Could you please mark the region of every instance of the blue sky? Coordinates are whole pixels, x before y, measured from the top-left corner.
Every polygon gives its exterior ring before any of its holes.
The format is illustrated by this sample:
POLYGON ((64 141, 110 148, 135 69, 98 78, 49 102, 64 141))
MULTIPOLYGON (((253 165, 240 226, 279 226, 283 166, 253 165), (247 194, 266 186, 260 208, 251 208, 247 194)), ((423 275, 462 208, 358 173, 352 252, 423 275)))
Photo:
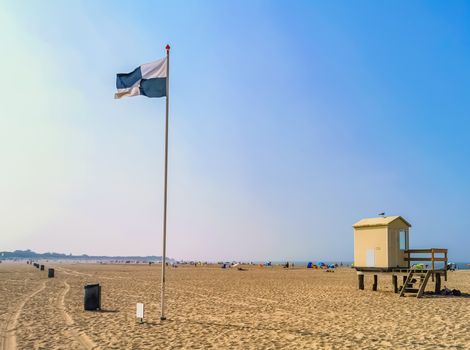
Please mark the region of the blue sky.
POLYGON ((1 193, 0 250, 24 249, 94 254, 161 254, 161 244, 164 99, 131 98, 113 100, 116 73, 131 71, 139 65, 163 57, 165 44, 171 44, 171 82, 168 256, 189 259, 353 260, 353 222, 383 212, 401 215, 412 223, 411 247, 448 247, 452 260, 470 260, 467 218, 470 208, 470 4, 464 1, 356 2, 330 1, 170 1, 166 2, 70 1, 5 1, 0 4, 0 60, 4 82, 0 87, 0 189, 1 193))

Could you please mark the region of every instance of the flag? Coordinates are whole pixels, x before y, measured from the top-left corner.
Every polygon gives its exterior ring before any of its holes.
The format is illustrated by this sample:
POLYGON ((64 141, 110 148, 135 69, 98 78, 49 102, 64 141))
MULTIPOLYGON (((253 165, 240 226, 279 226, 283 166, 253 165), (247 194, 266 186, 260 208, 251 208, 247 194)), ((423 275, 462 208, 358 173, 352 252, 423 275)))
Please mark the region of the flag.
POLYGON ((141 65, 133 71, 129 73, 121 73, 117 74, 116 83, 117 92, 115 93, 114 98, 117 99, 127 96, 132 96, 141 95, 149 97, 162 97, 166 96, 167 64, 167 59, 166 57, 156 61, 141 65))

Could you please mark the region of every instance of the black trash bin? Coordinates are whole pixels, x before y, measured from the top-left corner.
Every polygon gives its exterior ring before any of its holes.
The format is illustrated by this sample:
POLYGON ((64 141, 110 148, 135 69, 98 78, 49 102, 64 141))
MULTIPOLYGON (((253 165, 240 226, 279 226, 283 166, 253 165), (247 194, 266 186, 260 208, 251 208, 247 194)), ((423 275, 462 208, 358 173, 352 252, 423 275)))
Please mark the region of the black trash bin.
POLYGON ((48 271, 48 278, 54 278, 54 274, 55 272, 53 268, 49 268, 48 271))
POLYGON ((44 265, 40 265, 40 270, 43 271, 44 269, 44 265))
POLYGON ((99 310, 101 309, 101 286, 98 284, 88 284, 90 285, 85 285, 84 290, 84 309, 88 311, 99 310))

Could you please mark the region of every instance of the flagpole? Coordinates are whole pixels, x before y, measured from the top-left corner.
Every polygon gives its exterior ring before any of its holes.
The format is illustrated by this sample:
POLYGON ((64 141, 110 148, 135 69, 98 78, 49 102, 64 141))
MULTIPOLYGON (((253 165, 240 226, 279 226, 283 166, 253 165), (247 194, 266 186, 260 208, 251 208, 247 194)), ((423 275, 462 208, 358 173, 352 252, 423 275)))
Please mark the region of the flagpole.
POLYGON ((165 313, 165 287, 166 257, 166 240, 167 218, 167 198, 168 156, 168 135, 169 113, 169 89, 170 67, 170 46, 166 45, 167 62, 166 89, 166 102, 165 135, 165 152, 164 175, 164 195, 163 218, 163 247, 162 264, 161 287, 161 321, 166 320, 165 313))

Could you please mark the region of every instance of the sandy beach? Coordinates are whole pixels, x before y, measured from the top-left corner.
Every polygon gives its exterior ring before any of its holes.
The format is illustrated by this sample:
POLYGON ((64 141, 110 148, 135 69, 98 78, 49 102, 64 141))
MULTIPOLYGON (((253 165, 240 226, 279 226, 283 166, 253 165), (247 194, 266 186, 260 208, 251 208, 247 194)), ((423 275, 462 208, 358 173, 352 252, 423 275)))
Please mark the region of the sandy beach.
MULTIPOLYGON (((400 298, 392 292, 391 276, 380 275, 378 293, 371 290, 371 277, 366 278, 366 291, 357 290, 356 271, 346 268, 338 269, 333 273, 302 268, 293 269, 248 267, 248 271, 239 271, 233 268, 224 270, 214 266, 170 268, 168 272, 168 320, 162 323, 159 319, 160 266, 141 265, 59 264, 43 263, 56 269, 56 277, 48 280, 46 271, 40 271, 25 263, 1 263, 0 268, 0 349, 276 349, 437 349, 467 349, 470 343, 470 299, 463 297, 400 298), (83 312, 83 286, 87 283, 100 283, 102 287, 102 312, 83 312), (145 303, 145 324, 139 324, 135 318, 135 305, 138 301, 145 303)), ((470 290, 470 271, 457 271, 449 274, 447 285, 465 292, 470 290)))

